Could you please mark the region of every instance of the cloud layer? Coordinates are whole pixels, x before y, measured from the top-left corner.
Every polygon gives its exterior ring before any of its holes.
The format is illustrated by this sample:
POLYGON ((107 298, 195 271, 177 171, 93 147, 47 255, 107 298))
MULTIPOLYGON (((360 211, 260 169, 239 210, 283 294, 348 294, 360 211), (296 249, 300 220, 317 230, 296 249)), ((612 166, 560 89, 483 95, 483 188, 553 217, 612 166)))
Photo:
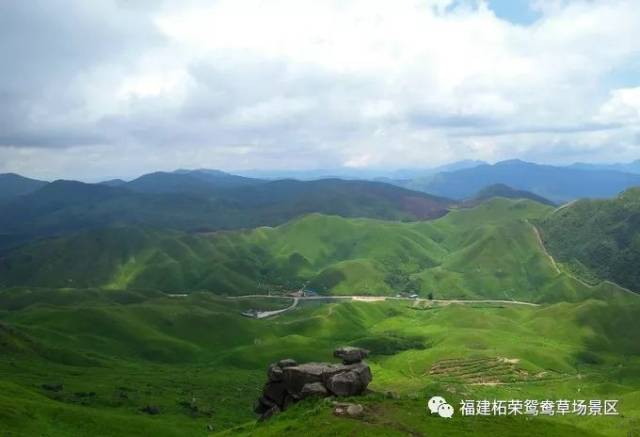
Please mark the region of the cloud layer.
POLYGON ((494 2, 439 0, 326 0, 232 0, 172 2, 127 2, 120 0, 44 0, 39 3, 5 2, 0 6, 0 56, 6 60, 0 90, 0 171, 16 171, 35 176, 96 178, 133 175, 150 170, 183 167, 246 168, 397 167, 429 166, 463 158, 494 160, 515 157, 545 162, 634 160, 640 156, 640 30, 640 10, 633 0, 531 2, 538 19, 526 25, 495 16, 494 2))

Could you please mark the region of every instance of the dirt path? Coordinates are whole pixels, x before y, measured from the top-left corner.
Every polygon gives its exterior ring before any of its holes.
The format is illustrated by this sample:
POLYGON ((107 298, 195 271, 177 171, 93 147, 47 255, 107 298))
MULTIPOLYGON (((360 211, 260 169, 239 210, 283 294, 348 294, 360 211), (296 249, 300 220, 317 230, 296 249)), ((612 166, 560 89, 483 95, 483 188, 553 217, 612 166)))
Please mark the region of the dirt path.
POLYGON ((561 271, 557 265, 557 264, 554 258, 550 255, 545 246, 540 233, 537 227, 532 224, 527 220, 527 223, 529 223, 533 230, 535 234, 537 241, 541 248, 544 253, 549 260, 552 265, 557 273, 561 273, 561 271))
POLYGON ((552 214, 554 214, 561 210, 571 206, 575 203, 577 202, 577 200, 573 200, 560 206, 553 211, 552 210, 552 214))
MULTIPOLYGON (((548 251, 542 239, 538 228, 527 220, 527 221, 531 226, 536 236, 538 242, 542 250, 549 260, 553 266, 557 273, 563 273, 559 268, 555 260, 548 251)), ((639 294, 627 288, 608 280, 604 280, 600 283, 607 283, 616 287, 624 291, 632 294, 636 296, 640 296, 639 294)), ((589 288, 593 288, 601 284, 593 285, 588 283, 584 281, 578 277, 569 273, 570 272, 563 272, 581 284, 589 288)), ((569 203, 560 208, 568 206, 573 202, 569 203)))

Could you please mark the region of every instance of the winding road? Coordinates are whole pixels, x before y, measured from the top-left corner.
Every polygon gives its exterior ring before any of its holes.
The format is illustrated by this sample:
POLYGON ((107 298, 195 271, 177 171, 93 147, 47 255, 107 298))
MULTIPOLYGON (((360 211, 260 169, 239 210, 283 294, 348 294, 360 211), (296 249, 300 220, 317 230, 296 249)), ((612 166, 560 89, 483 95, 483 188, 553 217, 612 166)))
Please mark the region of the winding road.
POLYGON ((240 296, 229 296, 228 299, 248 299, 257 298, 280 299, 293 299, 292 305, 279 310, 263 311, 258 311, 254 318, 261 319, 279 315, 294 309, 300 301, 329 301, 333 300, 338 301, 345 301, 349 300, 353 301, 376 302, 390 300, 421 302, 430 302, 444 305, 455 304, 477 304, 481 303, 496 304, 504 304, 521 305, 537 307, 541 304, 522 301, 512 300, 493 300, 489 299, 475 300, 451 299, 450 300, 436 299, 431 300, 425 299, 404 297, 386 296, 316 296, 296 297, 282 296, 260 295, 244 295, 240 296))
MULTIPOLYGON (((293 302, 290 306, 283 309, 278 310, 266 311, 261 311, 257 312, 255 318, 260 319, 278 315, 283 313, 294 309, 298 304, 300 298, 295 297, 297 298, 293 298, 293 302)), ((265 296, 268 297, 270 296, 265 296)))

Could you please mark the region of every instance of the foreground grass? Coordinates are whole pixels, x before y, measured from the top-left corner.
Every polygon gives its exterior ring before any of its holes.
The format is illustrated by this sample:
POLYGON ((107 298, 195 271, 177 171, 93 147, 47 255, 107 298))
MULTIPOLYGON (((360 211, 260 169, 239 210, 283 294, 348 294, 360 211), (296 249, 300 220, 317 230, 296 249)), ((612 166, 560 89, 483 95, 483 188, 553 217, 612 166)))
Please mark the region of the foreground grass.
POLYGON ((404 302, 358 303, 305 303, 289 313, 273 319, 253 320, 239 316, 242 309, 274 302, 233 301, 199 293, 183 298, 171 298, 155 293, 47 290, 21 290, 0 291, 0 423, 3 435, 19 436, 130 435, 204 435, 211 433, 270 435, 298 432, 307 435, 460 435, 470 431, 477 435, 635 435, 640 417, 640 298, 622 293, 605 295, 606 299, 532 307, 485 305, 415 308, 404 302), (361 419, 333 417, 331 405, 324 401, 308 401, 266 423, 256 424, 251 408, 263 385, 267 363, 289 356, 301 361, 330 360, 332 348, 345 343, 370 348, 374 380, 370 387, 376 393, 395 392, 393 399, 377 393, 356 400, 367 408, 361 419), (447 421, 425 414, 426 399, 434 394, 445 395, 454 405, 462 399, 620 399, 620 417, 455 418, 447 421), (43 384, 64 384, 61 391, 45 390, 43 384), (140 410, 147 406, 156 406, 160 414, 150 415, 140 410))

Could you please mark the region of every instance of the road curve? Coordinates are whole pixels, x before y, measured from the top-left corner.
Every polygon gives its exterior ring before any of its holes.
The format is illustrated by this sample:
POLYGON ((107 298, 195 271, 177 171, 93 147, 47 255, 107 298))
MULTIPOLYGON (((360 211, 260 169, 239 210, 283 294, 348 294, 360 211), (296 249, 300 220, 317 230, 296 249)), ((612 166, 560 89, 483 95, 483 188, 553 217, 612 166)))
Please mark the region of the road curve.
POLYGON ((300 298, 295 297, 297 298, 293 298, 293 302, 292 303, 289 307, 282 309, 278 310, 266 311, 257 312, 255 318, 260 319, 275 316, 291 310, 295 308, 298 304, 300 298))

